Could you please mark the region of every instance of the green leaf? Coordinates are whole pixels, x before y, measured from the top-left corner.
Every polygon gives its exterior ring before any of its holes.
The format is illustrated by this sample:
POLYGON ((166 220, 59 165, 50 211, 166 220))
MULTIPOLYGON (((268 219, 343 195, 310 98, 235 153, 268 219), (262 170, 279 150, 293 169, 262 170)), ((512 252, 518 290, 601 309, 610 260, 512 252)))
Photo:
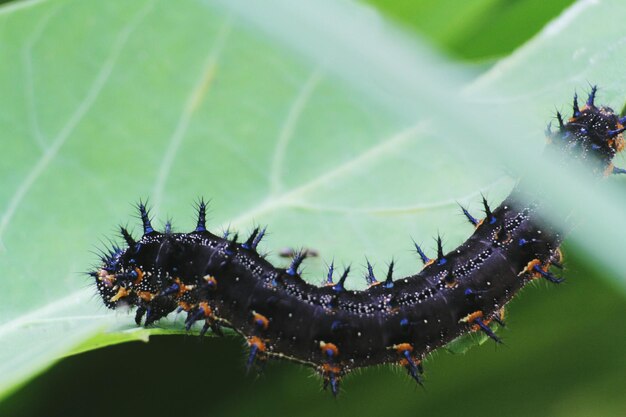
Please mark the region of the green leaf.
MULTIPOLYGON (((403 274, 416 271, 417 261, 408 250, 411 236, 429 246, 438 230, 443 232, 450 249, 471 233, 457 214, 457 200, 478 211, 478 194, 482 191, 498 202, 513 182, 502 178, 502 162, 539 152, 543 143, 539 133, 550 109, 590 76, 606 87, 606 101, 615 102, 624 80, 618 69, 624 60, 605 39, 619 39, 619 25, 581 23, 567 14, 532 43, 467 89, 473 96, 457 97, 471 76, 396 32, 372 13, 350 3, 272 1, 264 5, 238 1, 222 2, 109 1, 100 3, 75 1, 24 1, 0 9, 0 61, 9 64, 0 66, 0 121, 3 140, 0 199, 0 392, 6 393, 63 355, 128 340, 145 340, 148 334, 180 332, 180 318, 162 322, 159 329, 135 329, 130 313, 105 311, 84 274, 98 259, 88 250, 103 247, 118 222, 135 224, 132 202, 148 197, 159 220, 172 216, 177 230, 191 229, 193 203, 201 195, 212 199, 212 228, 234 227, 244 232, 256 223, 269 224, 271 233, 266 250, 303 246, 319 249, 321 257, 307 265, 307 279, 318 283, 325 261, 359 263, 364 253, 381 268, 394 255, 403 274), (561 51, 570 43, 574 27, 586 61, 561 51), (490 104, 488 115, 476 101, 490 104), (518 145, 531 134, 533 144, 518 145), (498 143, 512 154, 506 160, 498 143)), ((623 6, 582 2, 578 7, 598 22, 626 17, 623 6)), ((349 284, 356 288, 365 286, 355 278, 349 284)))

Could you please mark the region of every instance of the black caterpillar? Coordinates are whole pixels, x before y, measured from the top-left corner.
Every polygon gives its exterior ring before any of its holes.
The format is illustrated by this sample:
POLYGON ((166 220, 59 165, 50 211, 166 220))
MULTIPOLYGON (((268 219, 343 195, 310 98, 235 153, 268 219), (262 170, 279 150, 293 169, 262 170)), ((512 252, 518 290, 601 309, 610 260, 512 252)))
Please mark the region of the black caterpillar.
MULTIPOLYGON (((197 227, 191 233, 172 233, 168 223, 162 233, 154 230, 144 203, 138 205, 145 235, 136 241, 124 227, 120 230, 128 248, 113 247, 103 258, 101 268, 91 273, 106 307, 113 308, 124 305, 137 307, 135 322, 148 326, 177 309, 188 313, 185 322, 187 330, 198 321, 203 323, 201 335, 210 330, 220 335, 223 327, 232 329, 246 338, 249 348, 248 367, 272 357, 287 359, 315 368, 322 376, 324 383, 336 396, 341 378, 354 369, 379 364, 398 364, 406 369, 411 377, 422 384, 422 360, 428 353, 467 332, 482 331, 495 341, 501 341, 489 325, 502 324, 503 307, 525 285, 533 279, 544 279, 559 284, 563 279, 550 272, 551 267, 562 268, 562 258, 559 248, 568 227, 555 227, 542 220, 541 212, 550 205, 546 196, 521 181, 499 207, 492 210, 483 197, 485 218, 478 220, 462 207, 464 214, 476 230, 468 240, 446 255, 439 238, 437 256, 431 260, 416 243, 416 249, 425 266, 418 274, 394 280, 392 262, 384 279, 378 280, 369 264, 366 277, 369 287, 363 291, 348 291, 344 287, 350 268, 345 269, 336 282, 334 265, 330 265, 325 286, 319 287, 307 283, 300 277, 299 268, 307 252, 296 253, 287 269, 274 267, 256 251, 266 229, 256 228, 246 240, 238 243, 238 237, 216 236, 205 228, 206 203, 199 201, 197 227)), ((613 156, 623 149, 626 117, 620 119, 611 108, 594 106, 594 86, 585 105, 580 109, 575 96, 572 116, 567 122, 557 113, 558 131, 552 132, 548 126, 548 152, 556 154, 563 164, 580 163, 595 178, 626 171, 612 165, 613 156)))

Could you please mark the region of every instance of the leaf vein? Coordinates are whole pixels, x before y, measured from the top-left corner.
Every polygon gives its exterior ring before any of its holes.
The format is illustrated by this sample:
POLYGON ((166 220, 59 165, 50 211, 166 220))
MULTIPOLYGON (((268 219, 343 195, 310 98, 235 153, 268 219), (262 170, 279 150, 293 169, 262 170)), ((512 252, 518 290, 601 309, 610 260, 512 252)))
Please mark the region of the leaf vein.
POLYGON ((319 67, 314 69, 299 91, 288 111, 280 130, 274 152, 273 159, 271 166, 270 183, 270 193, 275 194, 279 193, 283 186, 282 181, 285 155, 288 146, 293 137, 294 132, 298 122, 303 112, 322 76, 322 72, 319 67))
POLYGON ((57 155, 61 148, 93 105, 110 76, 123 48, 134 30, 145 17, 154 3, 149 1, 129 22, 122 30, 118 36, 110 53, 84 98, 74 111, 62 129, 56 136, 52 143, 41 156, 20 184, 10 199, 7 207, 0 220, 0 251, 5 249, 2 238, 11 220, 25 197, 33 186, 57 155))

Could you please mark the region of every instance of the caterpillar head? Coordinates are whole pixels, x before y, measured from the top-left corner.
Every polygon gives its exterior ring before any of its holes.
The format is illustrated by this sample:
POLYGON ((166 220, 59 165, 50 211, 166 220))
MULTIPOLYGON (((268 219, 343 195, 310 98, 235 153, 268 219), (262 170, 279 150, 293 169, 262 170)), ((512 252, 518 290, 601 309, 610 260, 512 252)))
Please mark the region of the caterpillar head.
POLYGON ((594 85, 583 108, 578 106, 578 96, 574 95, 572 116, 565 123, 560 113, 557 113, 559 129, 553 133, 548 127, 548 139, 553 148, 557 148, 557 155, 563 155, 562 160, 569 162, 583 162, 591 165, 593 172, 597 174, 608 175, 614 171, 612 160, 615 154, 623 150, 625 143, 623 133, 625 131, 626 117, 621 118, 609 107, 602 106, 598 107, 594 104, 597 89, 594 85))
POLYGON ((132 286, 132 275, 123 270, 121 259, 124 255, 125 251, 115 245, 108 253, 104 253, 101 258, 102 263, 98 269, 89 273, 95 280, 96 287, 105 305, 109 308, 115 308, 121 304, 127 304, 127 296, 130 295, 132 286))

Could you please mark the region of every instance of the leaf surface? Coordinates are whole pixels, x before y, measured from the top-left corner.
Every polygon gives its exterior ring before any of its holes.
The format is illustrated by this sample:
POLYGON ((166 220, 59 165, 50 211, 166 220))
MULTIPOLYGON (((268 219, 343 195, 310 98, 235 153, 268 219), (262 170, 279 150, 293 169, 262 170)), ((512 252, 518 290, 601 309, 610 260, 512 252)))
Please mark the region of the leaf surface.
MULTIPOLYGON (((605 101, 614 102, 623 91, 623 54, 615 53, 624 42, 616 25, 580 25, 577 7, 596 20, 626 18, 625 7, 609 3, 581 2, 532 42, 469 87, 470 75, 393 29, 372 12, 350 3, 302 2, 304 20, 294 19, 294 6, 277 0, 265 7, 240 1, 224 2, 109 1, 96 3, 65 0, 23 2, 0 9, 0 61, 11 64, 0 66, 0 122, 3 139, 0 199, 0 391, 5 393, 64 354, 128 340, 145 340, 148 334, 180 332, 180 317, 161 322, 158 329, 135 329, 130 313, 105 311, 84 272, 94 267, 98 257, 88 251, 104 247, 119 223, 138 226, 132 203, 148 197, 158 220, 173 217, 175 230, 191 230, 194 203, 201 195, 212 200, 210 221, 216 231, 229 226, 244 233, 257 224, 269 224, 271 234, 265 250, 304 246, 319 250, 321 256, 306 265, 306 279, 318 283, 326 262, 365 264, 364 253, 382 270, 393 255, 399 263, 398 273, 415 273, 419 263, 410 250, 410 237, 433 249, 431 237, 442 231, 449 250, 472 233, 458 214, 457 201, 478 212, 480 191, 499 202, 513 182, 505 175, 509 165, 496 144, 532 154, 541 150, 543 139, 539 134, 550 108, 589 78, 603 85, 605 101), (491 109, 503 102, 523 111, 506 113, 503 106, 488 118, 476 100, 491 109), (567 52, 574 32, 580 46, 567 52), (536 135, 522 147, 518 139, 536 135)), ((355 275, 348 285, 362 289, 365 283, 355 275)))

